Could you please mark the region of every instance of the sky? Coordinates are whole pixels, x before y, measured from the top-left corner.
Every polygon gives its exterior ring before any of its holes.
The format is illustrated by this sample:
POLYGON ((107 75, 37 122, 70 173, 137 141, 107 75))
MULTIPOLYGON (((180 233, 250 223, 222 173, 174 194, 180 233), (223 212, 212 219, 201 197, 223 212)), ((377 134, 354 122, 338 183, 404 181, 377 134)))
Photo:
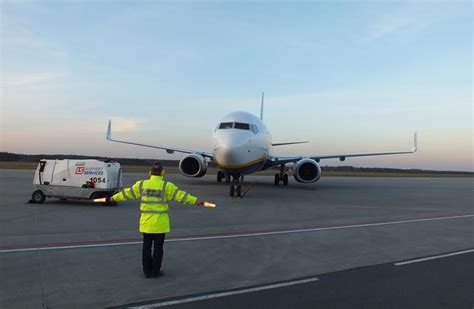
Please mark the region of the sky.
POLYGON ((471 1, 137 1, 87 0, 13 1, 1 0, 1 151, 21 153, 75 154, 166 159, 177 159, 179 155, 168 155, 164 151, 106 142, 105 135, 108 119, 113 119, 113 137, 143 143, 210 151, 214 127, 225 114, 238 110, 259 114, 261 92, 265 92, 265 120, 275 142, 309 140, 309 144, 275 148, 276 155, 310 155, 374 151, 409 150, 412 146, 413 132, 418 131, 418 152, 414 155, 349 159, 341 163, 336 160, 324 160, 321 165, 341 165, 474 171, 473 154, 473 7, 471 1))

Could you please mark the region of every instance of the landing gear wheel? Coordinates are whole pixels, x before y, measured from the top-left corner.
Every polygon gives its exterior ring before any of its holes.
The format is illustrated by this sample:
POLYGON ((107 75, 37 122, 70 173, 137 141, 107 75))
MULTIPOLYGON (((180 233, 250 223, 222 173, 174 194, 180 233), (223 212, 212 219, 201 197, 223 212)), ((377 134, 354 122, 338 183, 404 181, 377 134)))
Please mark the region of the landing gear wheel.
POLYGON ((288 184, 288 176, 286 173, 283 177, 283 183, 286 187, 288 184))
POLYGON ((41 190, 37 190, 32 193, 32 200, 34 203, 38 203, 40 204, 45 202, 46 197, 42 191, 41 190))
POLYGON ((233 183, 230 187, 230 196, 233 197, 234 197, 235 189, 234 185, 233 183))
POLYGON ((241 185, 237 185, 236 191, 236 195, 237 197, 241 197, 242 196, 241 193, 241 185))
POLYGON ((231 175, 229 173, 225 173, 225 181, 226 183, 230 183, 231 181, 231 175))
POLYGON ((277 185, 279 185, 280 179, 280 175, 279 174, 275 174, 274 184, 277 185))
POLYGON ((222 171, 218 171, 217 174, 217 182, 220 183, 221 183, 224 177, 224 173, 222 171))

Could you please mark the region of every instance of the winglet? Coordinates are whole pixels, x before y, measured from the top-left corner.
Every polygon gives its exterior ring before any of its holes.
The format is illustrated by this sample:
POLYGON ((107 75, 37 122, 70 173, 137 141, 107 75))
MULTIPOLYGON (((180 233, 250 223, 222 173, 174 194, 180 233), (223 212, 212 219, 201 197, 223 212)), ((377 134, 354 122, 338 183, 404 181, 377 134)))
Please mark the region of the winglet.
POLYGON ((417 133, 415 130, 414 137, 413 152, 416 152, 417 150, 417 133))
POLYGON ((111 120, 109 120, 108 125, 107 133, 106 135, 106 139, 110 141, 111 139, 112 141, 111 128, 111 120))
POLYGON ((261 104, 260 119, 263 120, 263 116, 264 104, 264 92, 262 92, 261 104))

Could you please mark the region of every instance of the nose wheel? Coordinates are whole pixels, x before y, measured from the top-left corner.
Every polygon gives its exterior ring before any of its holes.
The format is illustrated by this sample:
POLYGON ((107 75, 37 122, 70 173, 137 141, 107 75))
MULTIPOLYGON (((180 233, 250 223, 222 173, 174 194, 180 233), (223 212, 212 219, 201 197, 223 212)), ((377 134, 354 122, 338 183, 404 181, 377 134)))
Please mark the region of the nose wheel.
POLYGON ((231 184, 230 189, 230 196, 233 197, 241 197, 242 195, 242 188, 241 184, 231 184))
POLYGON ((230 186, 230 188, 229 193, 231 197, 241 197, 242 195, 242 186, 243 176, 237 175, 231 175, 233 176, 233 180, 230 186))

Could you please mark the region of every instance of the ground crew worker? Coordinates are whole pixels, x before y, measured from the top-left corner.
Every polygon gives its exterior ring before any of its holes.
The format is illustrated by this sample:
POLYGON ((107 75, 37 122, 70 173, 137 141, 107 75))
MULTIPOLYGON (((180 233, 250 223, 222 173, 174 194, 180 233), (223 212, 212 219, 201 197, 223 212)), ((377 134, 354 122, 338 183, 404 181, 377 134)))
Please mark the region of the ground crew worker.
POLYGON ((143 234, 143 242, 142 257, 143 271, 146 278, 158 277, 164 274, 161 270, 163 252, 163 246, 166 233, 170 233, 170 224, 168 212, 168 201, 176 201, 185 204, 204 206, 204 202, 199 202, 197 198, 179 189, 171 182, 164 180, 165 171, 160 163, 156 163, 150 170, 150 179, 137 181, 132 187, 124 189, 110 198, 110 202, 117 202, 141 198, 140 208, 141 212, 139 231, 143 234), (154 248, 152 256, 152 243, 154 248))

